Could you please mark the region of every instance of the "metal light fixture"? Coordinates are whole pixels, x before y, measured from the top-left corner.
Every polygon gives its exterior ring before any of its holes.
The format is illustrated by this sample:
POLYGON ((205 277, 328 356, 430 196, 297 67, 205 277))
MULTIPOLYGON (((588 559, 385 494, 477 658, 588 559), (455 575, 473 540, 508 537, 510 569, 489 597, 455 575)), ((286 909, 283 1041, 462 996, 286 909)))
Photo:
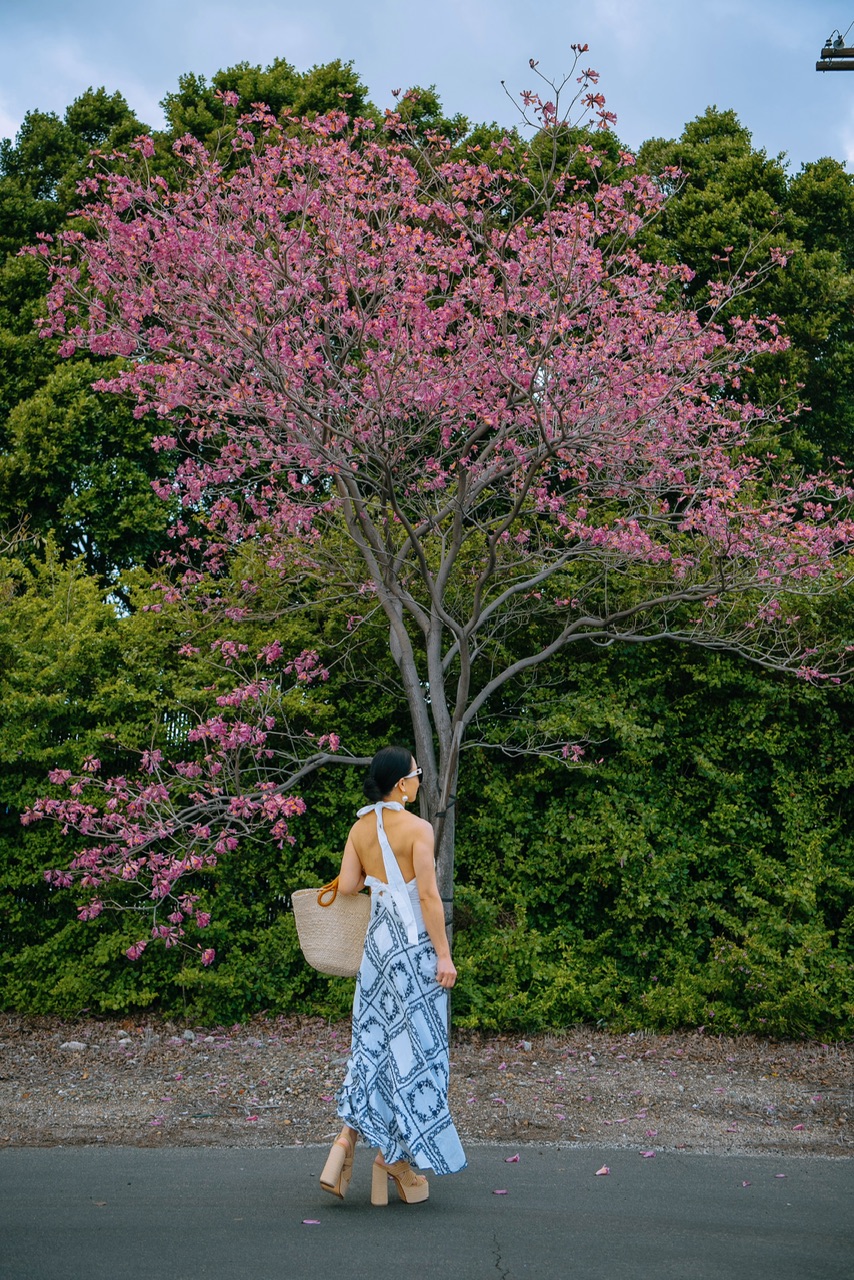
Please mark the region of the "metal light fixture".
POLYGON ((831 33, 821 50, 820 57, 816 64, 816 71, 845 71, 854 70, 854 47, 846 47, 845 40, 848 32, 843 36, 838 29, 831 33))

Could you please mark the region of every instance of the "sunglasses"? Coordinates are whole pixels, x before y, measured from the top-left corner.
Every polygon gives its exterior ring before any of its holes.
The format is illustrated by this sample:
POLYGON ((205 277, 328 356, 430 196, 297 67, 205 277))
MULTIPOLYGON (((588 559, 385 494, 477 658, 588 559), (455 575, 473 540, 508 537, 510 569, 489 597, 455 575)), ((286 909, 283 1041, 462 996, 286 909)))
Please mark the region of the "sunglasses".
POLYGON ((423 775, 423 769, 419 767, 412 772, 404 776, 406 779, 415 778, 422 779, 423 775))

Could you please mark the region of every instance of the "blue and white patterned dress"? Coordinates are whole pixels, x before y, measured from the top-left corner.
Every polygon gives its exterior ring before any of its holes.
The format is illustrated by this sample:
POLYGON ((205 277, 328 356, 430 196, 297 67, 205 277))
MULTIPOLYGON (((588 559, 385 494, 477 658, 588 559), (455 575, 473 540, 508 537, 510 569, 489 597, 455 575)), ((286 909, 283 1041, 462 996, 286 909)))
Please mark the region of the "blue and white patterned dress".
POLYGON ((405 883, 382 824, 382 808, 403 808, 394 802, 380 802, 359 811, 359 816, 375 811, 387 882, 367 876, 372 898, 371 915, 354 997, 351 1052, 345 1079, 336 1099, 339 1117, 373 1147, 379 1148, 386 1163, 404 1159, 416 1168, 442 1174, 458 1172, 466 1166, 465 1155, 447 1107, 449 1069, 447 1023, 447 992, 436 980, 437 957, 424 924, 415 880, 405 883))

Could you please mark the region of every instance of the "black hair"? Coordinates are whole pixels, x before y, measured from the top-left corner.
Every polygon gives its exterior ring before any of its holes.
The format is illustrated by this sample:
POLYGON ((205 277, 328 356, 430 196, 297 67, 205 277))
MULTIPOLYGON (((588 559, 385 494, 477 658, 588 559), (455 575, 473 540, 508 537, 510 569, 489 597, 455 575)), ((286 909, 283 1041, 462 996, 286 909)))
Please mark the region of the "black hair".
POLYGON ((412 754, 409 749, 396 745, 388 745, 377 752, 372 761, 363 786, 364 794, 370 802, 375 803, 382 799, 390 793, 398 781, 412 771, 412 754))

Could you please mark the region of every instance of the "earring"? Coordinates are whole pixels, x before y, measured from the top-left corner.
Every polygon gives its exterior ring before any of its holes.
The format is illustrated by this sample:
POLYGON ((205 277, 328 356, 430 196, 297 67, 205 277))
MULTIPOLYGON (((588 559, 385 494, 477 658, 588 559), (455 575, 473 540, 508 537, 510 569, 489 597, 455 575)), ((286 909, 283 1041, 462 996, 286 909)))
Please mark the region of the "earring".
POLYGON ((404 791, 402 791, 402 796, 401 798, 404 805, 408 802, 409 798, 407 793, 404 791))

